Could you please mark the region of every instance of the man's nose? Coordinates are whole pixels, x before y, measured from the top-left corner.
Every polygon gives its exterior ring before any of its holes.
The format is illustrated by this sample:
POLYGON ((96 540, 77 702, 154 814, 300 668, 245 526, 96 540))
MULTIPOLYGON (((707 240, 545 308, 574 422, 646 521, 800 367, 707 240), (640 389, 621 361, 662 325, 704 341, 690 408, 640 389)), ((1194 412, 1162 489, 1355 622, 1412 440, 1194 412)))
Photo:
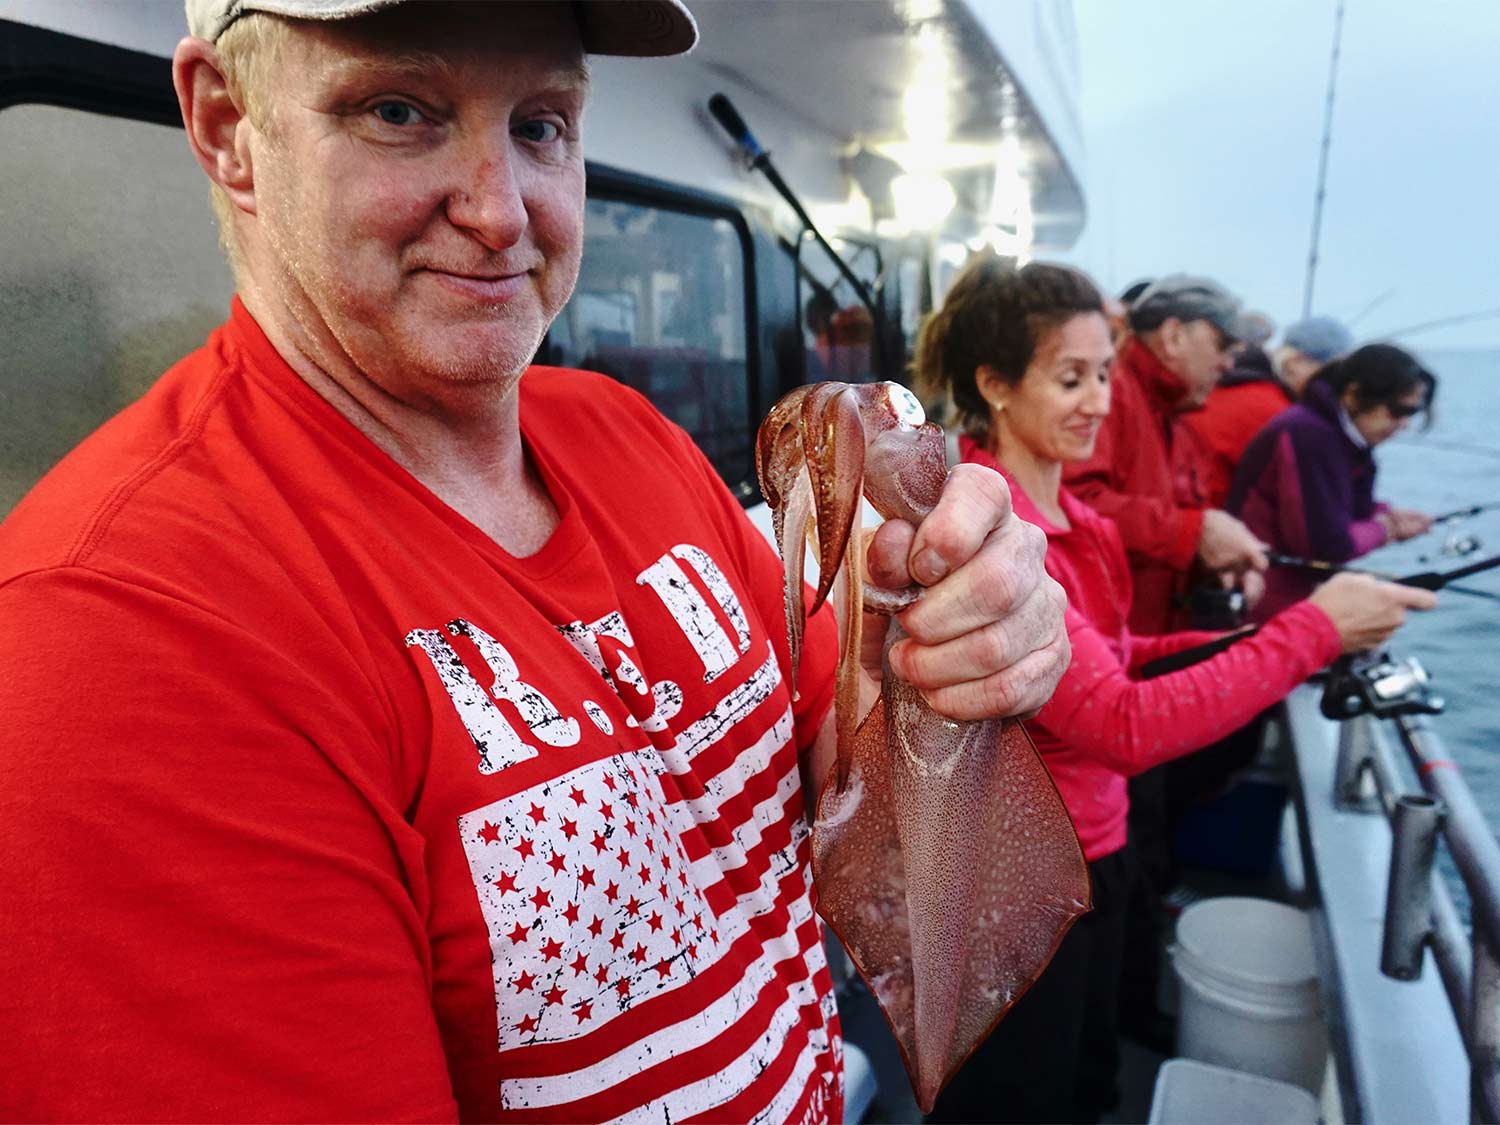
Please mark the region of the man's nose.
POLYGON ((476 141, 464 164, 461 182, 449 198, 447 210, 450 221, 469 232, 490 250, 502 250, 517 244, 526 228, 528 220, 523 188, 511 137, 507 128, 500 137, 488 137, 476 141))

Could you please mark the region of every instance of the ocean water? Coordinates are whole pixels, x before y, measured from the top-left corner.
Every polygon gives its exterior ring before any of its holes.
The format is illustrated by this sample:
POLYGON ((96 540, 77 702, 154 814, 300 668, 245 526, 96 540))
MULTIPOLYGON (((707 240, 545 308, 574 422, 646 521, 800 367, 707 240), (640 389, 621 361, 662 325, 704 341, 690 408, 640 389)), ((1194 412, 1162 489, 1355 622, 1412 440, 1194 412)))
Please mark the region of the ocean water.
MULTIPOLYGON (((1437 514, 1470 505, 1500 501, 1500 350, 1426 350, 1412 349, 1439 378, 1433 424, 1429 430, 1412 429, 1377 448, 1377 497, 1388 502, 1437 514)), ((1452 759, 1458 763, 1491 827, 1500 832, 1500 603, 1448 591, 1441 593, 1437 610, 1413 615, 1392 641, 1393 652, 1418 656, 1432 677, 1434 689, 1447 699, 1447 710, 1434 721, 1452 759)), ((1363 560, 1370 568, 1396 573, 1452 569, 1500 552, 1500 513, 1499 509, 1443 526, 1418 539, 1380 549, 1363 560), (1481 548, 1464 558, 1442 554, 1446 542, 1456 535, 1478 538, 1481 548)), ((1499 568, 1473 577, 1462 583, 1500 595, 1499 568)), ((1466 915, 1467 903, 1446 856, 1439 857, 1466 915)))

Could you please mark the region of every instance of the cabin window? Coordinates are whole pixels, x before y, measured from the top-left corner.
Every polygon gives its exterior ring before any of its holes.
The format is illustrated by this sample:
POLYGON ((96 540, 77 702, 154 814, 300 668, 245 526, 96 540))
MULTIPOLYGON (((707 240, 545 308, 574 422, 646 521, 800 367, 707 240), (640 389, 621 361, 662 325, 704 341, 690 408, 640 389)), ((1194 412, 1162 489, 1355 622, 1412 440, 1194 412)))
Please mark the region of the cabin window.
POLYGON ((752 448, 754 425, 747 353, 746 253, 741 229, 725 217, 592 197, 587 202, 582 270, 574 296, 553 324, 540 358, 547 363, 602 372, 643 393, 667 416, 686 429, 728 484, 737 487, 753 477, 752 448))
POLYGON ((0 514, 2 518, 52 465, 94 429, 138 397, 174 362, 197 347, 226 314, 234 282, 218 244, 207 184, 184 141, 181 128, 44 105, 21 104, 0 111, 0 181, 0 339, 0 514))

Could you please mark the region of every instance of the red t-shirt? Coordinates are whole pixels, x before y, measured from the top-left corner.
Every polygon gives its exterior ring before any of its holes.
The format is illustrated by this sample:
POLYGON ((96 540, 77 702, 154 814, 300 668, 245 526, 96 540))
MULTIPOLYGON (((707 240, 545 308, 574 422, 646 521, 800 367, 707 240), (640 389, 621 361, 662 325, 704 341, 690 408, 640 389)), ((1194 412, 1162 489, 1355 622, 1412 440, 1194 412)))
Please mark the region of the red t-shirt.
POLYGON ((541 552, 512 558, 369 442, 296 376, 236 301, 229 324, 51 472, 0 529, 0 728, 7 734, 0 755, 0 966, 1 1118, 39 1120, 839 1120, 841 1041, 811 893, 798 749, 810 743, 832 696, 833 627, 828 613, 811 622, 799 702, 789 697, 779 562, 689 440, 634 393, 596 374, 535 368, 521 380, 520 427, 562 518, 541 552))
MULTIPOLYGON (((1240 727, 1340 653, 1339 637, 1330 619, 1318 608, 1305 602, 1286 610, 1251 636, 1201 664, 1143 682, 1131 676, 1151 660, 1212 640, 1218 634, 1188 631, 1144 637, 1130 632, 1131 579, 1125 550, 1115 524, 1061 488, 1058 499, 1071 527, 1063 528, 1046 519, 1007 473, 1016 515, 1041 527, 1047 536, 1046 570, 1068 593, 1066 620, 1073 660, 1050 701, 1027 726, 1068 808, 1087 859, 1092 862, 1125 846, 1128 805, 1126 778, 1207 745, 1240 727)), ((963 460, 1005 472, 991 455, 965 437, 960 441, 963 460)))

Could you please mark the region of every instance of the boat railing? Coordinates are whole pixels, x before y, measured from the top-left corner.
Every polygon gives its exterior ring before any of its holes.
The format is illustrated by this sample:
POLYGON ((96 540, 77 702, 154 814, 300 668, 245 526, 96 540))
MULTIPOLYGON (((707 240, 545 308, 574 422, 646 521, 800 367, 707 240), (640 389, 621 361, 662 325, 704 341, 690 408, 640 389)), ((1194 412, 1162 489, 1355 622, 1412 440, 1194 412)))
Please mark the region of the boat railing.
POLYGON ((1430 716, 1418 713, 1377 718, 1367 713, 1342 721, 1333 780, 1335 806, 1347 812, 1383 813, 1392 823, 1391 856, 1380 956, 1380 970, 1391 979, 1409 981, 1419 978, 1425 953, 1429 948, 1469 1057, 1471 1119, 1500 1125, 1500 843, 1484 818, 1461 771, 1446 752, 1430 716), (1434 866, 1439 838, 1445 843, 1469 900, 1471 925, 1467 931, 1449 887, 1434 866))

